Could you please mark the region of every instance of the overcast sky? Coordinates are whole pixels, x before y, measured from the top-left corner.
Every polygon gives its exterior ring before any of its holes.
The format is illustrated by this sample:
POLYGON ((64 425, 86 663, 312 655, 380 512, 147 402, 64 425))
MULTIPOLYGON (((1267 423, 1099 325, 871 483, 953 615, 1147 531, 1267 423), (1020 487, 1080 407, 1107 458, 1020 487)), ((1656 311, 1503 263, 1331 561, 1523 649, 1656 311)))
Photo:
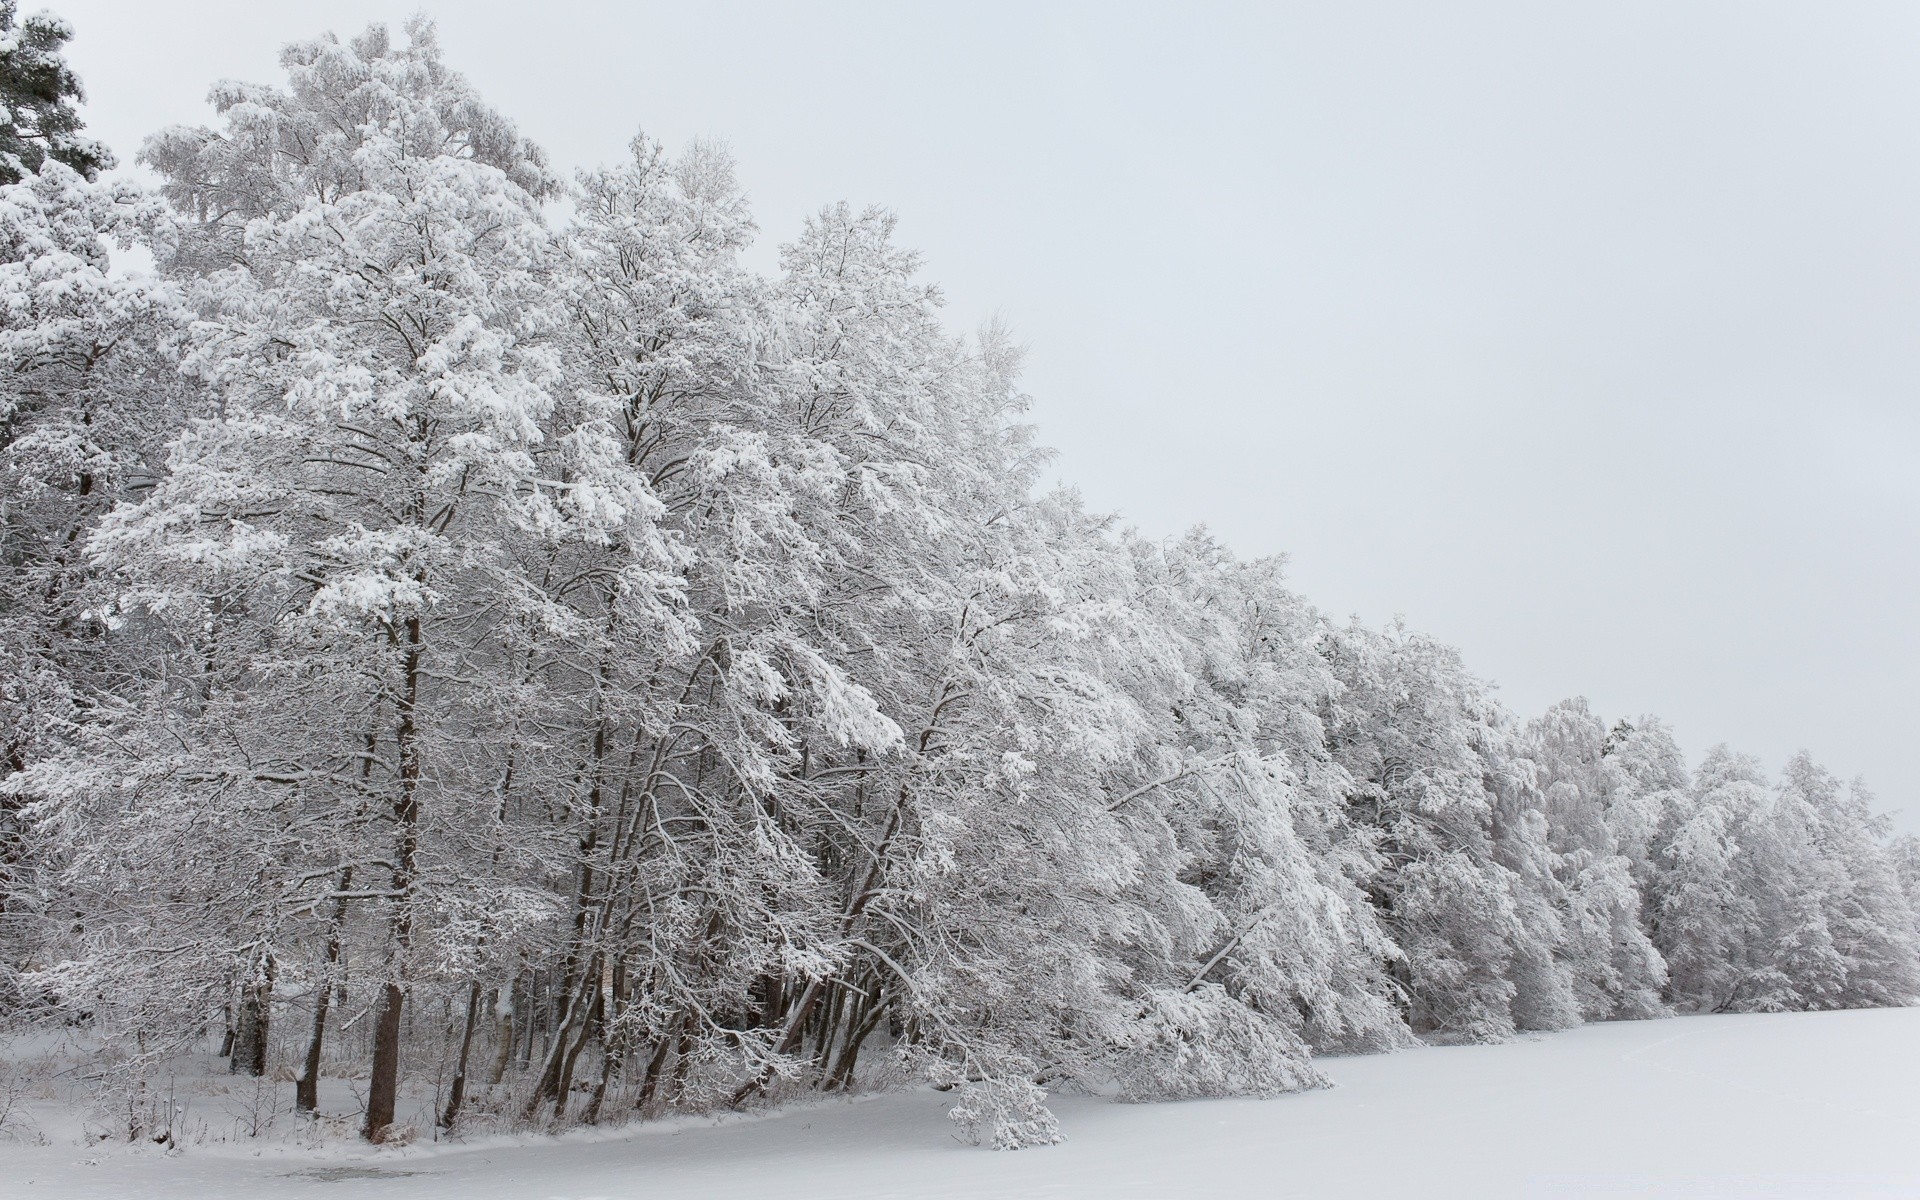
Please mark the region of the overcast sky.
MULTIPOLYGON (((813 208, 840 199, 892 207, 963 328, 1001 312, 1028 342, 1036 421, 1087 500, 1159 535, 1204 522, 1243 555, 1287 553, 1297 587, 1329 612, 1407 623, 1451 642, 1522 713, 1583 693, 1603 715, 1662 714, 1694 756, 1722 740, 1778 763, 1803 746, 1842 775, 1864 774, 1905 828, 1920 831, 1920 627, 1920 6, 1758 3, 1163 5, 484 3, 428 3, 451 61, 567 168, 612 160, 639 127, 673 145, 711 135, 732 143, 770 250, 813 208)), ((404 19, 417 3, 53 0, 79 31, 70 55, 89 88, 89 127, 127 158, 161 124, 207 121, 204 93, 219 76, 277 82, 276 48, 289 39, 404 19)))

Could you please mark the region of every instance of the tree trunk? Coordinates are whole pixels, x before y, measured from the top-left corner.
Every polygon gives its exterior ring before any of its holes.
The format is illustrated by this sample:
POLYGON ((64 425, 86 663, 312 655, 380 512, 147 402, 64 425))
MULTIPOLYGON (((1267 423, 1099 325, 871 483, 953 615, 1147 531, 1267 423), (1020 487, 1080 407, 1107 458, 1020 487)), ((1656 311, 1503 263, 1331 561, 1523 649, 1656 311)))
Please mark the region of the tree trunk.
POLYGON ((851 1087, 858 1055, 866 1038, 874 1032, 881 1020, 892 1009, 890 997, 882 995, 874 999, 857 1026, 851 1030, 836 1063, 828 1074, 824 1084, 824 1091, 845 1090, 851 1087))
POLYGON ((622 1056, 620 1049, 612 1044, 605 1044, 601 1073, 582 1119, 584 1124, 597 1125, 613 1078, 619 1072, 622 1056))
MULTIPOLYGON (((559 1097, 564 1075, 570 1070, 573 1054, 578 1054, 577 1045, 584 1045, 584 1031, 578 1044, 570 1042, 577 1026, 584 1028, 589 1025, 589 1010, 597 1001, 597 988, 587 995, 593 981, 585 973, 567 994, 563 1012, 553 1031, 544 1056, 539 1077, 525 1107, 525 1115, 531 1118, 545 1099, 559 1097)), ((588 963, 588 972, 592 971, 594 964, 588 963)), ((564 1099, 560 1099, 560 1107, 564 1109, 564 1099)))
POLYGON ((229 1065, 230 1073, 259 1077, 265 1075, 268 1046, 271 998, 275 974, 275 961, 271 952, 266 950, 252 975, 242 984, 233 1022, 233 1040, 229 1065))
POLYGON ((684 1098, 690 1066, 694 1027, 691 1015, 683 1022, 675 1050, 676 1056, 672 1075, 664 1102, 676 1105, 684 1098))
POLYGON ((464 1030, 455 1070, 449 1089, 449 1095, 440 1123, 443 1129, 451 1130, 454 1126, 463 1103, 469 1058, 480 1006, 480 983, 476 980, 471 983, 466 1012, 464 1030))
POLYGON ((497 1048, 488 1079, 491 1085, 501 1084, 511 1059, 516 1039, 515 1022, 515 1010, 512 998, 512 983, 494 994, 493 1010, 497 1048))
MULTIPOLYGON (((313 1114, 317 1108, 317 1094, 321 1057, 331 989, 330 982, 323 981, 315 991, 315 1004, 312 1026, 301 1075, 296 1082, 296 1111, 313 1114)), ((337 942, 330 940, 328 950, 337 957, 337 942)))
POLYGON ((400 789, 394 803, 395 849, 392 872, 388 977, 381 994, 376 1022, 364 1137, 371 1142, 383 1142, 394 1119, 400 1070, 402 1021, 405 993, 401 983, 412 936, 412 897, 418 846, 419 790, 422 768, 418 739, 417 710, 424 655, 422 621, 416 613, 405 621, 402 690, 396 708, 395 738, 400 789))
MULTIPOLYGON (((324 1036, 332 991, 336 984, 336 974, 342 950, 340 931, 347 901, 336 897, 323 958, 323 966, 315 988, 315 1003, 313 1021, 301 1075, 296 1084, 296 1111, 311 1113, 317 1110, 317 1092, 324 1036)), ((337 891, 345 892, 351 885, 353 868, 349 866, 343 870, 337 891)))
MULTIPOLYGON (((656 1098, 659 1094, 659 1085, 669 1056, 680 1037, 677 1029, 663 1030, 646 1067, 636 1105, 644 1120, 657 1115, 656 1098)), ((681 1018, 681 1025, 692 1020, 689 1014, 681 1018)))
POLYGON ((617 964, 609 974, 609 980, 602 993, 600 1028, 603 1055, 600 1076, 583 1117, 583 1122, 590 1125, 598 1123, 610 1085, 621 1069, 627 1038, 620 1030, 618 1020, 626 1006, 622 999, 627 987, 624 967, 617 964))
POLYGON ((375 1025, 372 1068, 363 1136, 369 1141, 377 1143, 385 1140, 395 1115, 400 1057, 400 1042, 404 993, 399 984, 390 980, 383 985, 379 1010, 375 1025))
POLYGON ((600 975, 606 964, 598 952, 586 950, 590 938, 603 932, 594 912, 596 881, 595 860, 599 845, 604 806, 604 773, 609 741, 609 725, 603 714, 611 663, 603 658, 598 671, 594 708, 596 722, 590 752, 591 766, 584 825, 578 840, 579 877, 572 923, 572 936, 561 979, 568 998, 546 1064, 529 1105, 529 1116, 545 1095, 554 1098, 556 1120, 564 1116, 575 1064, 592 1031, 600 1005, 600 975))
POLYGON ((555 1087, 554 1116, 557 1121, 564 1117, 572 1087, 575 1068, 579 1057, 600 1021, 602 1006, 600 991, 596 989, 584 1018, 579 1024, 579 1031, 563 1058, 555 1087))

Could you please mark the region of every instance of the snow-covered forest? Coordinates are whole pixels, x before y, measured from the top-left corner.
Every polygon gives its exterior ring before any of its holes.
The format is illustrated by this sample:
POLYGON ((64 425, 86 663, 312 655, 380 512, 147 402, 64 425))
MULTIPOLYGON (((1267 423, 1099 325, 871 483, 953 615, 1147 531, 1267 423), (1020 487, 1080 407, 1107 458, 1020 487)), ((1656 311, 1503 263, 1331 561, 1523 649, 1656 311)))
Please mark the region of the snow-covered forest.
POLYGON ((756 229, 724 147, 635 140, 617 163, 567 179, 445 63, 426 24, 289 45, 278 84, 218 83, 209 126, 160 130, 137 153, 157 187, 99 178, 113 156, 79 135, 61 25, 4 4, 0 80, 10 95, 0 230, 0 1031, 70 1045, 128 1137, 154 1136, 130 1101, 183 1055, 215 1048, 233 1074, 287 1081, 301 1110, 323 1109, 322 1083, 350 1080, 356 1128, 375 1143, 422 1135, 402 1097, 430 1092, 429 1120, 453 1132, 608 1124, 927 1081, 948 1090, 961 1135, 1008 1149, 1058 1140, 1048 1092, 1074 1089, 1138 1100, 1271 1094, 1321 1085, 1313 1056, 1675 1014, 1901 1006, 1920 997, 1920 840, 1890 837, 1869 793, 1801 755, 1776 776, 1726 747, 1690 765, 1658 718, 1602 719, 1576 698, 1531 718, 1509 713, 1450 648, 1411 631, 1335 621, 1289 590, 1278 561, 1244 561, 1202 532, 1155 542, 1041 484, 1045 453, 1023 418, 1017 339, 1001 327, 956 334, 886 211, 833 206, 814 215, 768 276, 741 264, 756 229))

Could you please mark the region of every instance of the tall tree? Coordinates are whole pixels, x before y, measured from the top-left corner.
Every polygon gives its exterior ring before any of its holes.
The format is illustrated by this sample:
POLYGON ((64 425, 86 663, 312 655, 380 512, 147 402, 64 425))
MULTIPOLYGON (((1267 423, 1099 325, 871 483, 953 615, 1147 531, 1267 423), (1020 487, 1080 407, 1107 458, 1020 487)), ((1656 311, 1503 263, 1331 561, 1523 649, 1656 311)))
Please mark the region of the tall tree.
MULTIPOLYGON (((162 345, 183 328, 186 313, 176 288, 113 271, 109 247, 146 241, 166 223, 162 205, 130 184, 91 184, 56 161, 17 184, 0 187, 0 782, 66 747, 94 708, 94 696, 124 688, 135 669, 130 638, 110 645, 100 575, 86 553, 89 533, 113 506, 142 496, 163 469, 165 442, 196 409, 191 389, 180 379, 162 345)), ((23 959, 35 904, 32 874, 41 867, 24 810, 34 796, 0 796, 0 1004, 5 1004, 6 974, 23 959)))
POLYGON ((315 942, 317 918, 338 900, 378 909, 368 946, 377 971, 366 1136, 378 1141, 392 1122, 400 1074, 402 1012, 410 986, 459 956, 473 912, 508 921, 523 911, 483 853, 499 808, 486 798, 507 768, 501 731, 525 702, 520 650, 568 630, 546 589, 570 546, 623 534, 634 554, 618 571, 643 607, 651 602, 644 526, 659 507, 622 464, 600 411, 556 400, 557 360, 543 345, 558 319, 543 274, 553 249, 537 201, 550 186, 538 156, 443 66, 426 26, 399 47, 377 28, 347 45, 325 39, 288 48, 289 91, 231 88, 221 94, 227 130, 170 131, 146 153, 189 223, 167 268, 192 282, 198 321, 183 363, 217 398, 218 414, 175 437, 168 474, 140 504, 114 515, 95 543, 126 583, 129 608, 175 631, 185 654, 165 692, 128 715, 127 746, 162 738, 179 747, 113 787, 141 795, 130 816, 165 836, 167 811, 190 823, 224 814, 232 841, 196 893, 247 897, 245 906, 195 920, 200 943, 246 962, 286 960, 284 940, 315 942), (199 276, 194 265, 215 260, 233 265, 199 276))

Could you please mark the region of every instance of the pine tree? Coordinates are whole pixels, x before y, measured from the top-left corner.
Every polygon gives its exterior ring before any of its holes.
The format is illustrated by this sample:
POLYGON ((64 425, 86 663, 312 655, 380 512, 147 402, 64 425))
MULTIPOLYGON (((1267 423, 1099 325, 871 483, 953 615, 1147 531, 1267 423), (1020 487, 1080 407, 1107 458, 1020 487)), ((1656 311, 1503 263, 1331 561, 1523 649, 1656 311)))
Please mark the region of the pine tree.
POLYGON ((70 25, 48 12, 17 19, 18 0, 0 0, 0 124, 0 182, 13 183, 38 170, 49 160, 62 164, 88 179, 116 165, 113 154, 103 145, 79 132, 84 127, 74 106, 85 99, 81 83, 60 53, 74 33, 70 25))

